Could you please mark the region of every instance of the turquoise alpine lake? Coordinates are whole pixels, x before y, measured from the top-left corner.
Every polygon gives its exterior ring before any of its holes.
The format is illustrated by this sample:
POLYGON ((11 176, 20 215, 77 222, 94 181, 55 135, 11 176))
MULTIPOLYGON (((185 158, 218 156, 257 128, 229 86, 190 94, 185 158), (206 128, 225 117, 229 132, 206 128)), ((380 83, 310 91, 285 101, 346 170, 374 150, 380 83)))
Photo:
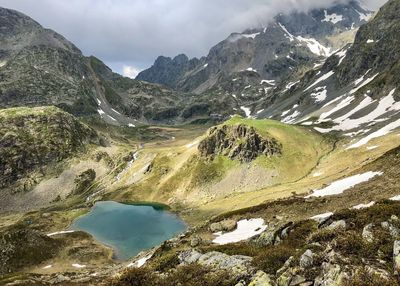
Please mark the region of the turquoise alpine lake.
POLYGON ((163 242, 185 231, 187 226, 179 217, 169 212, 153 206, 135 205, 130 205, 109 201, 96 203, 89 213, 77 219, 70 228, 73 230, 77 230, 86 232, 92 235, 98 241, 114 249, 114 256, 116 259, 125 260, 135 256, 142 251, 153 247, 159 245, 163 242))

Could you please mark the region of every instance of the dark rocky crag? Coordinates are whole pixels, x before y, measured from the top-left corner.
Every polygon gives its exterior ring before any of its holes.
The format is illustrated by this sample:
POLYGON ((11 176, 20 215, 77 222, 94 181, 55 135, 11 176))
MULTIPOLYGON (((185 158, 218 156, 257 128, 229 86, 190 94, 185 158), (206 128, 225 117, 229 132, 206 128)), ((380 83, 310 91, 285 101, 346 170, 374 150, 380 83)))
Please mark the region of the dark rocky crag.
POLYGON ((202 157, 213 158, 216 156, 221 155, 226 156, 232 160, 238 160, 243 163, 246 162, 250 162, 256 159, 259 155, 264 155, 269 157, 279 155, 282 153, 282 146, 273 138, 264 138, 252 127, 248 127, 242 124, 233 126, 224 125, 220 127, 214 127, 209 130, 208 135, 199 145, 198 149, 202 157))

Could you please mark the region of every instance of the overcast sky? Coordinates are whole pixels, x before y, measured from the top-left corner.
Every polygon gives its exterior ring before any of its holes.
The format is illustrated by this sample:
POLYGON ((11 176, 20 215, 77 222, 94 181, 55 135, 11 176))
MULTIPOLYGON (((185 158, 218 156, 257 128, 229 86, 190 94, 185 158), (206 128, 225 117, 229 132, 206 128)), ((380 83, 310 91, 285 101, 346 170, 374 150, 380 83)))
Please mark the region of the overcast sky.
MULTIPOLYGON (((46 27, 54 30, 63 35, 79 47, 85 55, 95 55, 104 61, 116 71, 127 76, 134 76, 138 70, 149 67, 158 55, 174 56, 180 53, 185 53, 190 57, 199 57, 207 54, 210 48, 233 32, 240 32, 247 28, 266 25, 271 18, 279 12, 288 12, 292 9, 307 10, 313 8, 330 6, 336 0, 0 0, 0 6, 18 10, 30 16, 46 27)), ((375 8, 381 5, 386 0, 364 0, 369 7, 375 8)), ((344 2, 349 0, 338 0, 344 2)))

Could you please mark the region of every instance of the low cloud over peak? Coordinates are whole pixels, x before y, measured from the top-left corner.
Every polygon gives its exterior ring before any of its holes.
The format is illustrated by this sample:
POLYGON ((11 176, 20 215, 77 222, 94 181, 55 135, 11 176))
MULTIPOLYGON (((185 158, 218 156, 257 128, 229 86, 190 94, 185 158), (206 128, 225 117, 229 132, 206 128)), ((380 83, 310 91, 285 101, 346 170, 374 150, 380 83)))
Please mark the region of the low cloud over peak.
MULTIPOLYGON (((248 28, 266 25, 278 12, 289 12, 297 9, 304 11, 314 8, 326 7, 338 2, 348 2, 349 0, 203 0, 66 0, 59 1, 47 0, 0 0, 1 6, 18 10, 32 17, 46 27, 57 31, 76 44, 87 55, 92 54, 100 58, 116 70, 129 76, 133 76, 137 70, 149 66, 158 55, 173 56, 180 53, 185 53, 191 57, 206 55, 210 47, 223 39, 232 32, 242 31, 248 28)), ((366 4, 374 8, 382 5, 385 0, 365 0, 366 4)))

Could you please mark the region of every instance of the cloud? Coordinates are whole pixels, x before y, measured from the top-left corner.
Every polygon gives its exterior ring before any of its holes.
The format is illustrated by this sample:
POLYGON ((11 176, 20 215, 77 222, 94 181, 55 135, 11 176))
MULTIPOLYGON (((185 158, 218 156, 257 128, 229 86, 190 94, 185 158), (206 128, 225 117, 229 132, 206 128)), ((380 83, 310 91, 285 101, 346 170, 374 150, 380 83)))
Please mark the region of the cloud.
POLYGON ((126 77, 132 78, 136 78, 136 76, 140 73, 138 72, 142 71, 132 66, 123 65, 123 68, 122 75, 126 77))
MULTIPOLYGON (((175 0, 46 0, 0 0, 0 6, 16 9, 21 11, 32 17, 43 25, 60 33, 76 44, 87 55, 93 54, 112 66, 120 66, 124 65, 144 68, 150 65, 158 55, 173 56, 180 53, 186 53, 189 57, 206 55, 211 47, 228 36, 231 32, 239 32, 252 27, 267 25, 274 15, 280 12, 289 12, 296 9, 304 11, 313 8, 326 7, 335 2, 346 2, 350 0, 175 0)), ((386 0, 365 0, 374 3, 382 2, 386 0)))

